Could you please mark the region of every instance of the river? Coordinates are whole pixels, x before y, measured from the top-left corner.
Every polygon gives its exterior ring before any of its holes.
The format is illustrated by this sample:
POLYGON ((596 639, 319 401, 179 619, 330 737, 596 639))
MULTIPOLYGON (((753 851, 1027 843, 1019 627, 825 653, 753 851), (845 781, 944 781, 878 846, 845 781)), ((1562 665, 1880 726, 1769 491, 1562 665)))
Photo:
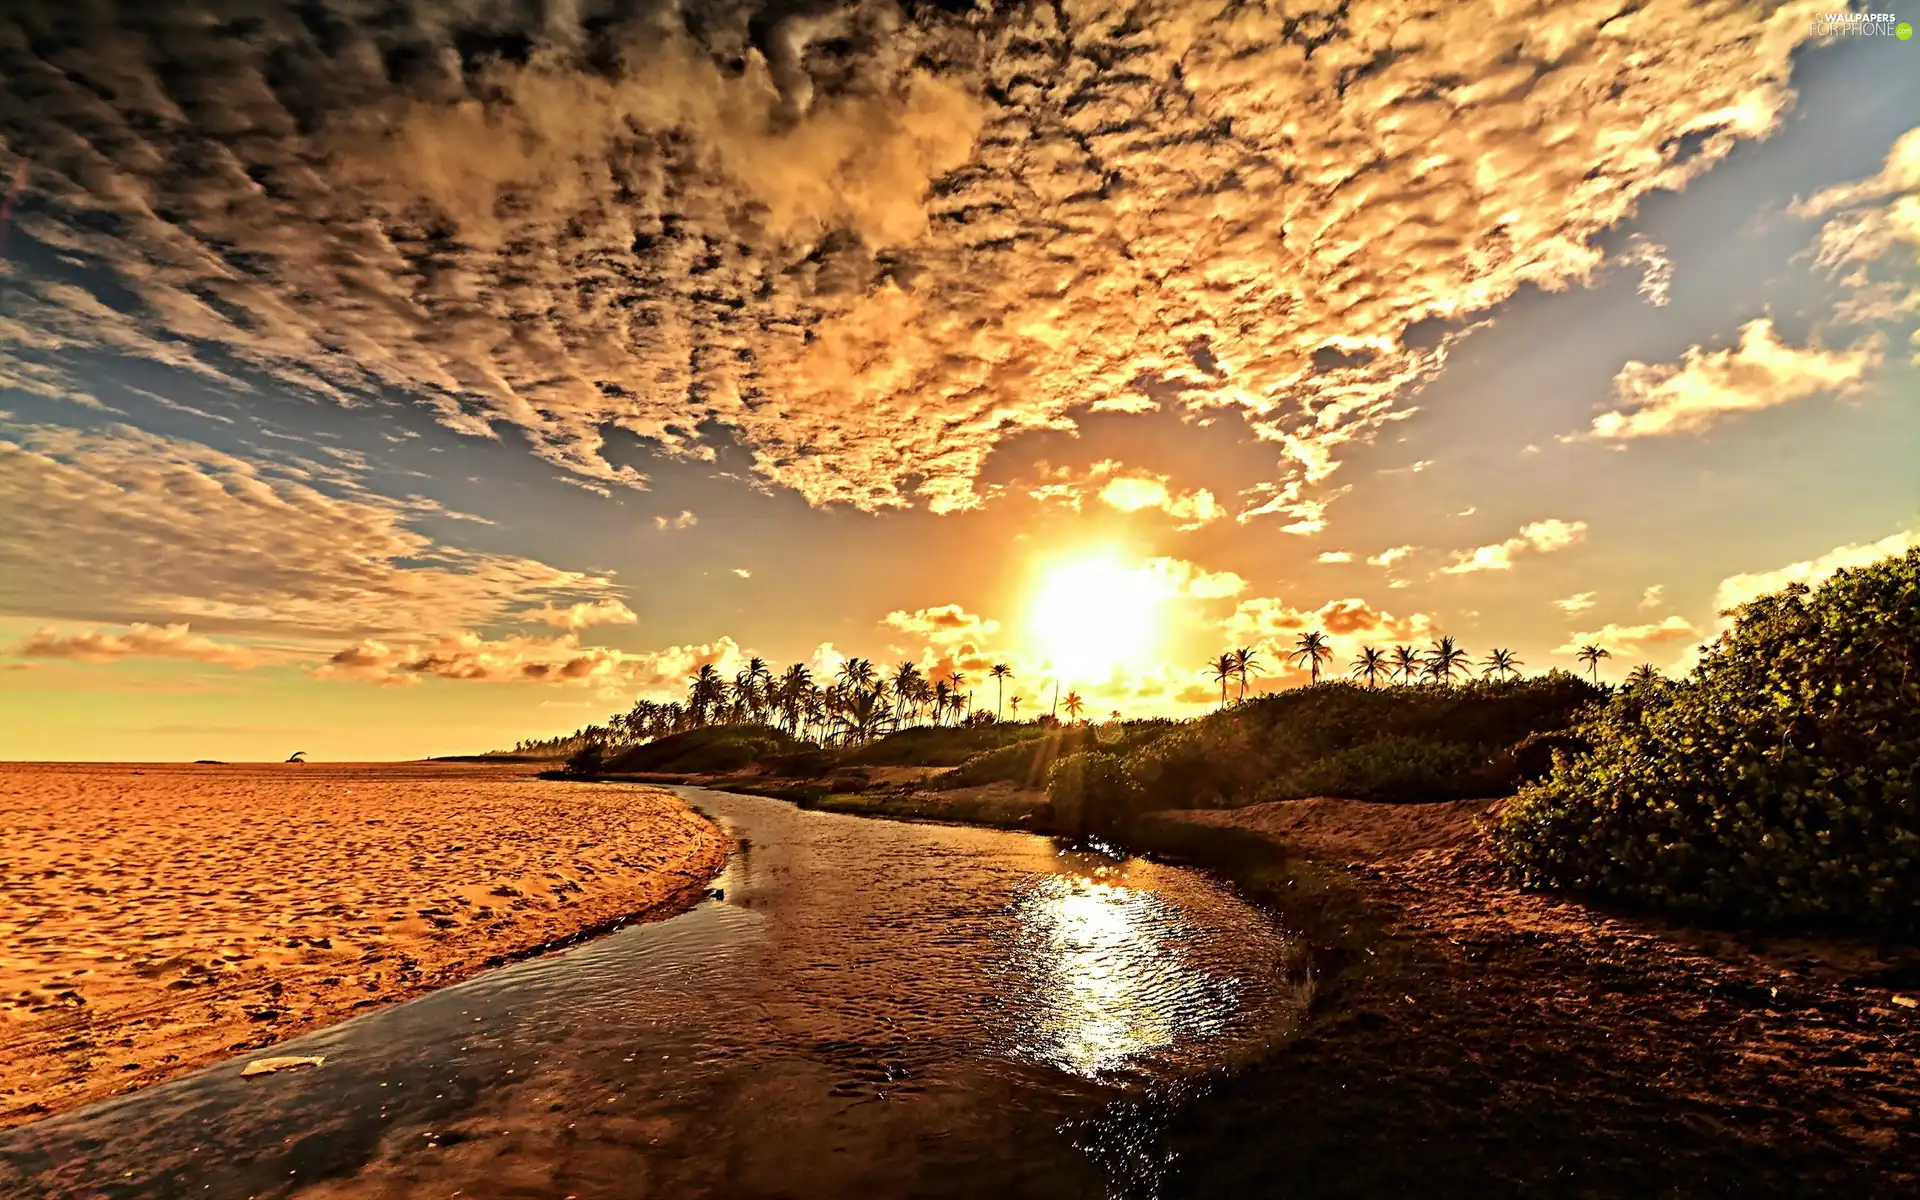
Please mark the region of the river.
POLYGON ((126 1097, 0 1133, 0 1192, 10 1196, 242 1197, 263 1196, 676 1197, 1151 1197, 1179 1166, 1158 1143, 1165 1114, 1204 1093, 1209 1075, 1287 1033, 1303 1009, 1309 977, 1298 951, 1264 914, 1212 879, 1187 869, 1069 849, 1035 835, 807 812, 775 800, 682 788, 681 795, 722 824, 738 847, 705 902, 678 916, 504 968, 290 1041, 271 1053, 326 1056, 323 1066, 243 1080, 244 1057, 126 1097))

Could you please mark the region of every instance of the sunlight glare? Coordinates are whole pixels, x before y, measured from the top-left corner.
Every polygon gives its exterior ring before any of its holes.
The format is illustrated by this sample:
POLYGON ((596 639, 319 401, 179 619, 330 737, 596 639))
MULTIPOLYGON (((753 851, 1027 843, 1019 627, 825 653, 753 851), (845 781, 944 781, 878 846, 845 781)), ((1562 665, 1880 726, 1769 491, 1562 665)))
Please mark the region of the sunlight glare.
POLYGON ((1064 676, 1086 680, 1109 677, 1117 666, 1145 663, 1151 656, 1163 590, 1148 570, 1123 563, 1116 554, 1102 552, 1080 556, 1053 564, 1045 573, 1033 605, 1030 627, 1038 649, 1064 676))

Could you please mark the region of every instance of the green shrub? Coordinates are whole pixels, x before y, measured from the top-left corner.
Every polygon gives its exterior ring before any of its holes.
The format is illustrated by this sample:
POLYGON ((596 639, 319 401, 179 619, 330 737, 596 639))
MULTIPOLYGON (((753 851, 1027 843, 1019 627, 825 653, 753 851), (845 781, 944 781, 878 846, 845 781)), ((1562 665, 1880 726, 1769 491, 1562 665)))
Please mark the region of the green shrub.
POLYGON ((1057 759, 1093 746, 1095 733, 1090 727, 1078 726, 1060 729, 1042 729, 1039 733, 998 749, 974 756, 955 769, 930 781, 930 786, 940 789, 951 789, 1003 782, 1030 789, 1044 788, 1051 767, 1057 759))
POLYGON ((972 757, 1022 741, 1045 736, 1047 731, 1030 724, 997 723, 972 726, 918 727, 903 729, 842 753, 841 760, 849 764, 877 766, 958 766, 972 757))
POLYGON ((1048 774, 1047 788, 1051 827, 1058 832, 1083 835, 1122 832, 1141 812, 1145 796, 1120 759, 1110 754, 1083 751, 1070 754, 1054 762, 1048 774))
POLYGON ((1592 753, 1558 756, 1549 778, 1524 788, 1495 824, 1495 846, 1527 883, 1580 889, 1680 913, 1771 924, 1841 922, 1906 933, 1920 929, 1920 633, 1920 550, 1860 570, 1840 572, 1814 593, 1800 584, 1742 607, 1731 630, 1706 651, 1691 677, 1672 683, 1624 690, 1578 729, 1592 753))
POLYGON ((704 774, 738 770, 765 759, 810 749, 809 745, 767 725, 720 725, 687 731, 625 750, 607 763, 607 771, 622 773, 645 772, 704 774))
POLYGON ((1464 798, 1501 792, 1485 754, 1475 746, 1418 737, 1388 736, 1330 753, 1279 775, 1261 787, 1255 798, 1263 801, 1322 796, 1389 801, 1413 801, 1464 798))
POLYGON ((569 778, 586 779, 596 777, 604 771, 606 761, 605 748, 599 741, 585 743, 566 760, 563 774, 569 778))

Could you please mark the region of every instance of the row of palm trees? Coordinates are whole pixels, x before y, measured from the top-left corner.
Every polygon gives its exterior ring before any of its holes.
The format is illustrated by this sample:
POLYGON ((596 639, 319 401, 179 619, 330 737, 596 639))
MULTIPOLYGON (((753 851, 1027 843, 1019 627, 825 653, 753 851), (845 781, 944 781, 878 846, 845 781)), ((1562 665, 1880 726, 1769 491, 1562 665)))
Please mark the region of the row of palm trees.
MULTIPOLYGON (((985 673, 996 685, 995 710, 975 709, 965 673, 958 670, 931 677, 915 662, 903 662, 888 672, 865 658, 848 658, 828 680, 817 679, 808 664, 795 663, 776 676, 766 660, 754 656, 729 680, 714 664, 702 664, 689 679, 684 700, 658 701, 642 699, 604 725, 589 725, 564 738, 519 742, 516 752, 570 751, 591 742, 603 745, 635 744, 710 725, 749 723, 775 725, 792 736, 826 745, 859 745, 882 734, 909 727, 981 724, 999 720, 1009 707, 1018 721, 1021 697, 1006 698, 1005 683, 1016 675, 1007 663, 996 663, 985 673)), ((1071 690, 1061 701, 1071 717, 1078 717, 1086 701, 1071 690)))
MULTIPOLYGON (((1363 646, 1351 665, 1349 674, 1374 689, 1382 679, 1406 685, 1424 681, 1450 687, 1456 674, 1470 676, 1474 666, 1470 654, 1450 636, 1442 636, 1423 652, 1410 645, 1394 646, 1389 653, 1376 646, 1363 646)), ((1221 706, 1226 706, 1229 683, 1237 683, 1237 699, 1243 700, 1252 675, 1264 673, 1257 649, 1245 647, 1223 652, 1207 666, 1221 688, 1221 706)), ((1333 650, 1324 632, 1315 630, 1300 634, 1286 660, 1291 665, 1309 670, 1311 682, 1318 684, 1323 666, 1333 658, 1333 650)), ((1518 677, 1523 663, 1507 648, 1494 648, 1480 664, 1482 678, 1518 677)), ((1575 658, 1588 667, 1596 686, 1599 662, 1612 656, 1606 648, 1590 644, 1580 648, 1575 658)), ((1643 664, 1631 676, 1636 683, 1659 677, 1651 666, 1643 664)))

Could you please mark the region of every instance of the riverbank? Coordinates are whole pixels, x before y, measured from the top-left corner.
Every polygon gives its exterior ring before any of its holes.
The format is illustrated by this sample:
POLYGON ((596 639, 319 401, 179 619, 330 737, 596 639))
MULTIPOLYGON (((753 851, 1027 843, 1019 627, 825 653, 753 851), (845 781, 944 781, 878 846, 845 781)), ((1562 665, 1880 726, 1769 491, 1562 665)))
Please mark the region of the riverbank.
MULTIPOLYGON (((1848 937, 1774 937, 1685 925, 1519 889, 1492 860, 1478 823, 1499 801, 1393 803, 1313 799, 1153 815, 1133 834, 1136 850, 1221 873, 1307 943, 1317 970, 1314 1008, 1302 1033, 1217 1082, 1204 1100, 1175 1114, 1169 1141, 1179 1160, 1168 1195, 1215 1195, 1288 1178, 1292 1192, 1319 1197, 1394 1195, 1790 1196, 1899 1194, 1920 1187, 1920 1150, 1906 1131, 1920 1119, 1920 949, 1848 937)), ((784 797, 807 807, 899 818, 1044 828, 1046 794, 1002 785, 944 791, 870 774, 841 788, 756 774, 701 777, 702 785, 784 797)))
POLYGON ((418 995, 506 960, 692 903, 729 849, 718 829, 668 792, 637 786, 583 788, 531 778, 535 765, 420 763, 365 765, 0 764, 0 875, 6 899, 0 922, 0 1128, 124 1093, 384 1004, 418 995))
POLYGON ((1493 802, 1398 805, 1306 799, 1233 810, 1163 814, 1140 831, 1142 848, 1223 871, 1306 938, 1321 969, 1315 1012, 1303 1034, 1218 1085, 1205 1102, 1176 1118, 1172 1149, 1189 1149, 1174 1195, 1215 1195, 1285 1170, 1297 1194, 1320 1196, 1421 1195, 1891 1195, 1920 1186, 1920 1151, 1910 1134, 1920 1116, 1920 952, 1846 937, 1760 938, 1623 914, 1516 888, 1490 860, 1475 821, 1493 802))

